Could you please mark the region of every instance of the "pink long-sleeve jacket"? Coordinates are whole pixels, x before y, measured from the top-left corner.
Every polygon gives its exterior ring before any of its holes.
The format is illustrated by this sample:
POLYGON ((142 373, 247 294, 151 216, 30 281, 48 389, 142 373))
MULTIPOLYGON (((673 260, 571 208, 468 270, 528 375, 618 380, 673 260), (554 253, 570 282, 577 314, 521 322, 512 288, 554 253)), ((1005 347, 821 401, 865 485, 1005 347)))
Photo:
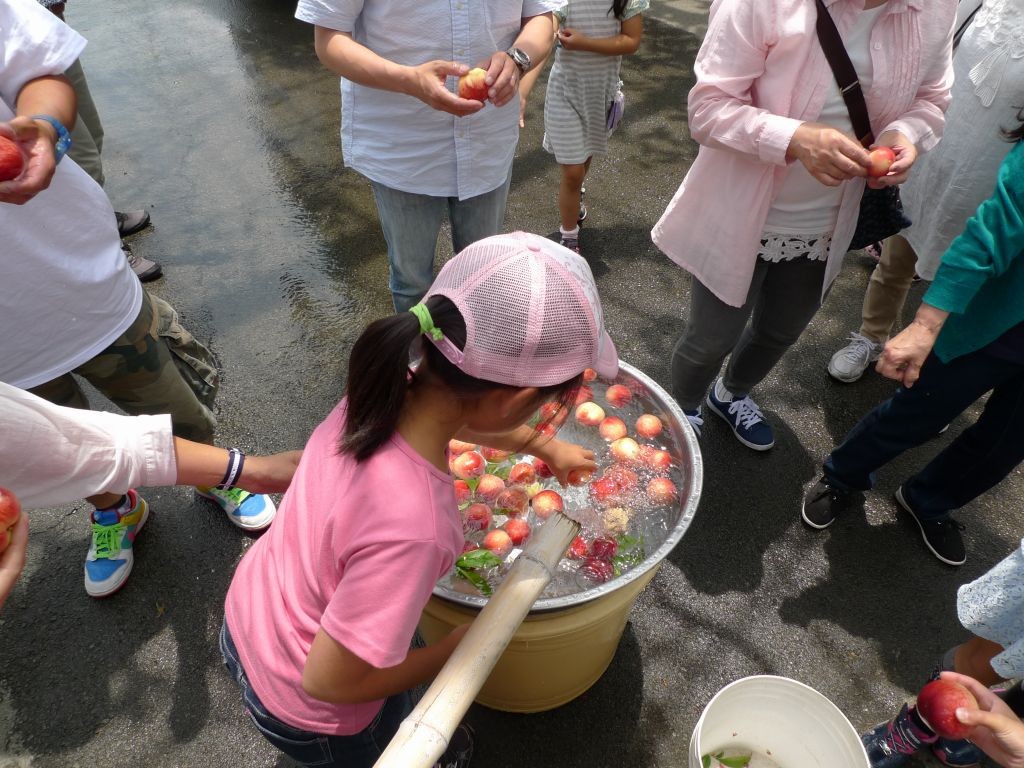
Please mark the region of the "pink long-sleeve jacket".
MULTIPOLYGON (((652 233, 653 241, 673 261, 691 273, 726 304, 739 307, 746 301, 763 227, 775 193, 791 167, 785 153, 799 124, 816 121, 835 80, 816 36, 816 0, 715 0, 711 7, 709 27, 695 64, 697 83, 688 96, 688 119, 691 136, 702 145, 696 159, 652 233)), ((953 77, 951 50, 957 0, 890 0, 870 35, 873 83, 865 96, 875 135, 895 129, 913 141, 920 152, 930 149, 940 140, 953 77)), ((838 274, 855 228, 865 180, 857 178, 844 182, 822 294, 838 274)), ((842 34, 851 28, 863 6, 863 0, 824 0, 842 34)))

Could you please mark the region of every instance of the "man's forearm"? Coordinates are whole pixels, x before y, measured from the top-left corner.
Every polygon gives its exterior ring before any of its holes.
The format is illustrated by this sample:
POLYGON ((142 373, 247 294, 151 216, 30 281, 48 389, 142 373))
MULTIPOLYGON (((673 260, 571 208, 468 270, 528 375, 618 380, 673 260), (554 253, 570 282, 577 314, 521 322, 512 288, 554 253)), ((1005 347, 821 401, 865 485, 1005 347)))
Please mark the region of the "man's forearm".
POLYGON ((378 55, 365 46, 354 40, 350 34, 319 26, 315 30, 315 49, 319 60, 329 70, 353 82, 364 86, 404 93, 408 93, 408 84, 410 76, 410 68, 396 63, 378 55))
POLYGON ((522 28, 513 45, 521 49, 529 55, 532 63, 531 69, 540 65, 549 53, 554 41, 554 29, 553 14, 547 13, 536 16, 530 17, 524 19, 522 28))
MULTIPOLYGON (((77 113, 77 98, 71 83, 62 75, 39 77, 30 81, 23 86, 17 98, 17 116, 48 115, 54 117, 70 130, 74 125, 77 113)), ((39 125, 50 133, 54 133, 53 127, 39 120, 39 125)))

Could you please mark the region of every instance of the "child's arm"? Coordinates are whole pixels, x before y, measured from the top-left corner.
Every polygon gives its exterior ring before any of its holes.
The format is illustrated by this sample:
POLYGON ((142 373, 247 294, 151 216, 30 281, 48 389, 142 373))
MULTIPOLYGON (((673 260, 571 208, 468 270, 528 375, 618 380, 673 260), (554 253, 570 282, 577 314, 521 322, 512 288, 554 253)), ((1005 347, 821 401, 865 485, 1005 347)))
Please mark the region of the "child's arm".
POLYGON ((376 668, 335 640, 321 627, 315 637, 303 671, 302 687, 307 694, 318 700, 333 703, 359 703, 377 700, 408 690, 435 677, 456 647, 470 625, 466 624, 457 627, 439 642, 425 648, 410 650, 404 661, 392 667, 376 668))
POLYGON ((642 37, 642 14, 637 14, 621 22, 621 30, 619 34, 608 37, 597 38, 588 36, 569 28, 563 28, 558 31, 557 35, 564 49, 572 51, 586 51, 609 56, 631 55, 638 50, 642 37))
POLYGON ((506 433, 496 434, 477 433, 467 429, 460 430, 454 437, 459 440, 476 443, 503 450, 530 453, 545 462, 562 485, 567 485, 569 473, 575 469, 594 471, 597 467, 593 451, 569 442, 538 433, 529 426, 523 425, 506 433))

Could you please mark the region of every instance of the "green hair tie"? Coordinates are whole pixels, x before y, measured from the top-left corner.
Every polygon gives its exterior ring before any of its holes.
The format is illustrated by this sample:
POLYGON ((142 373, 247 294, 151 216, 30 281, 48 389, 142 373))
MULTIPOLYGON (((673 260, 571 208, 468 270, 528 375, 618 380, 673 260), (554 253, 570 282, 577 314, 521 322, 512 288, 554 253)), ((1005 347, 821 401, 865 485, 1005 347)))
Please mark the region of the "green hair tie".
POLYGON ((429 335, 434 341, 441 341, 444 337, 443 332, 434 325, 433 320, 426 305, 422 303, 418 303, 408 310, 418 319, 420 327, 421 334, 429 335))

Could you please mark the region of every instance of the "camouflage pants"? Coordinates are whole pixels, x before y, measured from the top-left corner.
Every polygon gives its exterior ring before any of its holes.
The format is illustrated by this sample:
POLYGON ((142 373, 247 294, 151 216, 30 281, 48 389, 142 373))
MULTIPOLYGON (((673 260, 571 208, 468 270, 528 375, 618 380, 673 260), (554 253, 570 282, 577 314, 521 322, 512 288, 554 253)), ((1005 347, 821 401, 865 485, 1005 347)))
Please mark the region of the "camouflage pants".
POLYGON ((58 405, 88 409, 88 403, 72 373, 81 376, 122 409, 132 415, 170 413, 175 436, 210 444, 217 423, 211 407, 220 382, 213 354, 179 324, 176 312, 168 303, 144 291, 140 314, 124 333, 102 352, 73 371, 32 389, 33 393, 58 405))

